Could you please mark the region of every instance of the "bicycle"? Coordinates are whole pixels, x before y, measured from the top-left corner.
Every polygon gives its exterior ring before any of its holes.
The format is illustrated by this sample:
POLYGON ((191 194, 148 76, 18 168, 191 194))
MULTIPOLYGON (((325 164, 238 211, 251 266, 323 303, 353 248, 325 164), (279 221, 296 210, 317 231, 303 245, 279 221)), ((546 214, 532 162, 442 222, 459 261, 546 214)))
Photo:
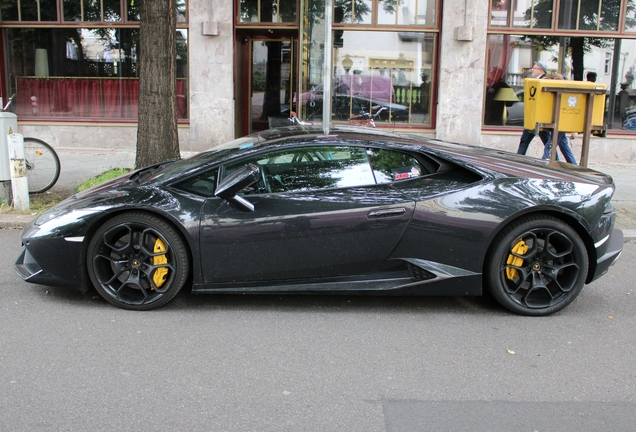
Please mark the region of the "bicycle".
MULTIPOLYGON (((27 181, 30 194, 36 194, 46 192, 54 186, 60 176, 61 166, 59 157, 51 145, 40 139, 31 137, 24 137, 24 142, 25 164, 27 171, 27 181)), ((9 99, 2 111, 6 111, 14 100, 15 93, 9 99)))
POLYGON ((291 116, 288 120, 292 123, 291 124, 303 125, 307 126, 308 125, 312 125, 315 123, 300 120, 298 117, 296 112, 292 111, 290 112, 291 116))
POLYGON ((360 114, 353 116, 349 119, 349 124, 352 125, 365 127, 369 127, 376 128, 375 120, 381 112, 387 109, 386 107, 380 107, 376 112, 376 113, 372 115, 362 110, 360 114))

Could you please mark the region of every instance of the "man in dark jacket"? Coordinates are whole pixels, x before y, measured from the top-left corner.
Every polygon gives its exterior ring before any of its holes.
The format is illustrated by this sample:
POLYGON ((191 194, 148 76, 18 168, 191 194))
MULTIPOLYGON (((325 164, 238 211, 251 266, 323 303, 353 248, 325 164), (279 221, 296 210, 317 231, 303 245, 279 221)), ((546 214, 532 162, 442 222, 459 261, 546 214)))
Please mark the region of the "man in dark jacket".
MULTIPOLYGON (((534 132, 530 130, 524 129, 520 141, 517 153, 520 154, 526 154, 529 145, 535 136, 534 132)), ((536 61, 533 66, 531 70, 531 74, 533 78, 545 78, 547 71, 547 65, 542 61, 536 61)), ((547 131, 540 131, 539 136, 543 143, 545 147, 549 148, 551 133, 547 131)))

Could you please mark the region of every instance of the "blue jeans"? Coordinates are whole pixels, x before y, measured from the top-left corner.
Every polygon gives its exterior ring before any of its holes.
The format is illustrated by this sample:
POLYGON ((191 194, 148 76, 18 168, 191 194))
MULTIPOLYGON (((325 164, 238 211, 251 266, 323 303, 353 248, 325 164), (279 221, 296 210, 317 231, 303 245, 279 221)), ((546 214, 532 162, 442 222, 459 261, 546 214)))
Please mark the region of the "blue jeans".
MULTIPOLYGON (((525 155, 529 146, 530 142, 534 139, 535 135, 531 130, 524 129, 520 141, 518 149, 517 154, 523 154, 525 155)), ((544 144, 544 146, 548 146, 550 141, 550 137, 551 133, 547 131, 540 131, 539 136, 541 140, 544 144)))
MULTIPOLYGON (((572 152, 567 138, 565 132, 559 132, 557 136, 558 140, 557 144, 566 161, 569 163, 576 165, 576 160, 572 152)), ((544 153, 542 157, 544 159, 550 159, 551 143, 550 139, 546 145, 544 142, 545 146, 544 153)), ((558 160, 558 153, 555 158, 558 160)))

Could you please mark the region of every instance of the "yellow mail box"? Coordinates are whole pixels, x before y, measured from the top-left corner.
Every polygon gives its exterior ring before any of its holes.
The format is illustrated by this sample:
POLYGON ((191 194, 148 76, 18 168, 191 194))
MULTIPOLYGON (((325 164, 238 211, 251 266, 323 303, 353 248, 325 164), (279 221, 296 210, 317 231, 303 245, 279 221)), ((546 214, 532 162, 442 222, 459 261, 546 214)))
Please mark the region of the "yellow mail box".
POLYGON ((558 127, 559 132, 584 132, 585 127, 587 99, 588 95, 578 90, 600 89, 605 91, 601 94, 589 95, 594 98, 592 113, 592 126, 604 126, 605 96, 606 84, 583 81, 557 80, 528 78, 524 81, 524 125, 526 129, 534 130, 537 123, 551 124, 554 120, 555 98, 557 93, 541 90, 545 87, 567 89, 561 95, 560 115, 558 127))

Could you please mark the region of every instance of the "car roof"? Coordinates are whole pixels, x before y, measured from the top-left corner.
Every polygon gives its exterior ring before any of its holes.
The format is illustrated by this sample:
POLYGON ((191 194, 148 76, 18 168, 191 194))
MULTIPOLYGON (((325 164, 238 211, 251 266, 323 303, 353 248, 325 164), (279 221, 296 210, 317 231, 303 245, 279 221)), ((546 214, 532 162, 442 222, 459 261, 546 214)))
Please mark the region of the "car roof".
POLYGON ((324 135, 324 127, 320 124, 315 125, 283 127, 265 130, 249 136, 258 136, 262 143, 291 137, 314 136, 329 136, 344 135, 350 138, 353 136, 383 138, 390 140, 401 140, 408 139, 414 142, 419 140, 417 136, 403 134, 388 130, 356 126, 343 126, 339 125, 330 127, 328 135, 324 135))

